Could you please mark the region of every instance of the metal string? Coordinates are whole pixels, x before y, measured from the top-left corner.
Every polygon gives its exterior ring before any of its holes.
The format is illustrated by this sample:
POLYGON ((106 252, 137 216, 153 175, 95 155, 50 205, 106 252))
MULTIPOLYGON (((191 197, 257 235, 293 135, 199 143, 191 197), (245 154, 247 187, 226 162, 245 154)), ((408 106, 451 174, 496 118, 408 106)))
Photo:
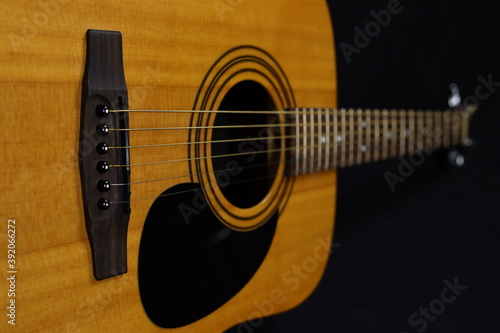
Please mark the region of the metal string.
MULTIPOLYGON (((377 109, 370 114, 352 113, 351 109, 330 109, 298 109, 293 111, 231 111, 209 110, 112 110, 109 112, 121 113, 130 112, 165 113, 230 113, 235 114, 239 113, 280 115, 281 114, 297 115, 301 112, 307 112, 308 115, 314 114, 322 116, 326 116, 330 115, 339 116, 343 114, 348 117, 352 117, 359 118, 365 116, 365 120, 356 119, 355 124, 367 127, 374 128, 386 122, 390 123, 388 129, 390 131, 404 127, 399 122, 393 127, 391 121, 399 118, 412 119, 410 118, 418 119, 428 115, 430 111, 413 111, 415 114, 402 113, 405 111, 391 110, 383 109, 376 115, 377 109), (371 119, 375 116, 378 120, 371 119)), ((222 140, 176 143, 136 146, 110 147, 110 149, 122 149, 171 146, 199 144, 223 143, 262 140, 275 139, 273 140, 282 139, 303 138, 305 136, 297 135, 280 136, 255 138, 246 138, 222 140)), ((157 128, 117 129, 109 129, 113 131, 137 131, 170 130, 211 129, 225 128, 294 127, 297 124, 274 124, 209 126, 177 127, 157 128)), ((298 149, 295 147, 271 149, 266 150, 229 154, 164 161, 125 165, 110 165, 110 167, 126 167, 150 165, 176 162, 238 156, 260 153, 266 153, 287 151, 298 149)), ((208 174, 210 172, 202 173, 152 180, 126 184, 111 184, 114 186, 135 185, 150 182, 189 177, 196 175, 208 174)), ((350 133, 343 133, 341 143, 334 140, 334 144, 329 146, 331 150, 334 147, 340 147, 347 144, 352 139, 350 133)), ((230 183, 230 185, 274 177, 274 174, 262 177, 254 178, 230 183)), ((289 161, 280 161, 269 163, 243 167, 244 169, 288 162, 289 161)), ((327 136, 323 135, 312 135, 306 137, 308 138, 320 137, 322 138, 339 136, 339 134, 331 134, 327 136)), ((325 122, 302 124, 309 126, 324 126, 325 122)), ((310 149, 314 148, 325 147, 325 143, 324 144, 304 146, 310 149)), ((158 198, 158 196, 151 198, 134 199, 134 201, 158 198)), ((359 132, 356 131, 354 141, 358 142, 358 136, 359 132)), ((346 146, 346 151, 350 153, 353 149, 346 146)), ((229 170, 215 170, 213 173, 228 171, 229 170)), ((381 137, 375 139, 375 143, 382 139, 381 137)), ((305 147, 300 145, 299 150, 305 147)), ((172 193, 163 196, 178 194, 172 193)), ((398 144, 401 140, 396 140, 398 144)), ((195 188, 193 191, 200 190, 195 188)))

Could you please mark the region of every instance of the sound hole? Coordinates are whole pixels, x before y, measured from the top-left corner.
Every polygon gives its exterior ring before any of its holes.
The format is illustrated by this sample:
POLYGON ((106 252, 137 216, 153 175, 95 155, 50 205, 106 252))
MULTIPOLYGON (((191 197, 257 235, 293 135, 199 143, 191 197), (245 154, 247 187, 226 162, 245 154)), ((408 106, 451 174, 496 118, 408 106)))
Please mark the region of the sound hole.
MULTIPOLYGON (((214 125, 218 127, 212 131, 212 156, 228 156, 212 158, 212 163, 219 188, 228 201, 240 208, 250 208, 262 201, 272 186, 279 163, 279 152, 280 144, 279 137, 283 135, 283 128, 279 126, 279 119, 276 114, 248 113, 231 112, 217 114, 214 125), (236 126, 228 128, 224 126, 236 126)), ((251 111, 270 111, 275 109, 275 105, 266 89, 255 81, 243 81, 236 85, 226 94, 218 110, 251 111)))

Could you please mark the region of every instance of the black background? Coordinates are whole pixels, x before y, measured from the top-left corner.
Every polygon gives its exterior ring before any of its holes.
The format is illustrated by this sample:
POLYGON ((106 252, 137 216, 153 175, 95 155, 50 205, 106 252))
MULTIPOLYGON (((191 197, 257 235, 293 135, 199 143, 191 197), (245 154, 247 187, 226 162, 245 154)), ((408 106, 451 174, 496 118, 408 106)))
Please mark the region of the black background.
MULTIPOLYGON (((500 332, 500 219, 498 214, 500 202, 500 97, 500 87, 495 87, 495 92, 482 101, 470 127, 476 145, 465 150, 466 165, 457 169, 448 168, 441 153, 432 154, 402 183, 397 183, 393 193, 384 177, 386 170, 397 174, 400 161, 389 161, 339 170, 338 201, 334 242, 341 244, 333 253, 323 280, 314 294, 301 306, 284 314, 264 319, 252 332, 424 332, 500 332), (445 279, 468 287, 432 321, 427 320, 427 326, 409 324, 409 317, 421 307, 428 307, 431 301, 441 298, 445 279)), ((476 89, 481 83, 479 76, 500 83, 500 7, 496 1, 448 1, 401 0, 402 12, 392 16, 391 21, 359 54, 353 54, 349 64, 339 47, 342 42, 354 45, 355 27, 363 29, 373 18, 369 11, 386 9, 390 0, 361 0, 351 1, 329 0, 336 42, 339 96, 339 107, 404 108, 442 109, 447 107, 450 82, 458 83, 463 97, 476 96, 476 89)))

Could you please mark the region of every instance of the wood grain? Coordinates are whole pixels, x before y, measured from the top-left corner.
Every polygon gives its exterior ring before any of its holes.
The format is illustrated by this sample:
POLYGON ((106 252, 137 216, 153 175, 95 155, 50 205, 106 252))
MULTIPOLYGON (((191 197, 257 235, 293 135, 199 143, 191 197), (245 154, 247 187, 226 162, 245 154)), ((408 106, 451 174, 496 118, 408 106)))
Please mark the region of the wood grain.
MULTIPOLYGON (((325 1, 250 0, 244 1, 105 1, 52 1, 36 3, 22 0, 3 4, 5 14, 0 27, 0 85, 2 120, 0 178, 0 213, 0 244, 6 244, 8 218, 15 218, 17 223, 17 308, 16 329, 22 332, 146 332, 163 331, 149 320, 142 307, 138 290, 137 273, 138 250, 143 223, 153 199, 133 201, 128 240, 129 273, 102 281, 94 280, 84 220, 77 158, 81 83, 85 59, 85 32, 90 29, 122 31, 125 73, 131 109, 191 109, 203 78, 213 63, 226 51, 239 45, 255 45, 269 52, 281 65, 289 80, 298 106, 336 107, 336 89, 332 31, 325 1)), ((322 275, 333 228, 335 192, 335 170, 296 178, 288 203, 281 214, 272 248, 255 277, 237 296, 211 315, 187 327, 171 330, 181 332, 220 332, 241 321, 287 310, 303 301, 312 291, 322 275), (270 312, 260 310, 258 304, 273 303, 270 312), (297 275, 295 267, 303 267, 304 274, 297 275)), ((178 162, 166 167, 138 167, 132 171, 132 182, 190 175, 188 162, 178 162)), ((159 115, 131 114, 130 127, 188 126, 190 121, 189 114, 159 115)), ((131 151, 132 164, 143 163, 167 156, 183 159, 188 158, 188 148, 179 146, 166 149, 152 148, 131 151)), ((171 186, 187 180, 171 179, 132 187, 132 200, 155 197, 171 186)), ((188 141, 186 132, 177 133, 142 133, 131 137, 131 145, 188 141)), ((6 249, 3 245, 0 254, 1 271, 6 271, 6 249)), ((3 296, 8 289, 6 279, 1 278, 0 289, 3 296)), ((2 330, 11 328, 3 314, 2 330)), ((261 84, 268 88, 268 82, 261 80, 261 84)))

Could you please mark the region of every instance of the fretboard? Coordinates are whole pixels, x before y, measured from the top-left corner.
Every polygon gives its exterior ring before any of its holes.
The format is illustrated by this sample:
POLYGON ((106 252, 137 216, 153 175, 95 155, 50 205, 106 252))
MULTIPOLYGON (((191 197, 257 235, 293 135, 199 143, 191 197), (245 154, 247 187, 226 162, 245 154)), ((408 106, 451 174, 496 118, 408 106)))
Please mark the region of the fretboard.
POLYGON ((467 144, 469 120, 471 112, 451 110, 444 111, 384 110, 336 109, 296 108, 288 118, 289 129, 288 152, 289 170, 290 174, 299 175, 312 173, 393 158, 399 156, 454 147, 467 144))

